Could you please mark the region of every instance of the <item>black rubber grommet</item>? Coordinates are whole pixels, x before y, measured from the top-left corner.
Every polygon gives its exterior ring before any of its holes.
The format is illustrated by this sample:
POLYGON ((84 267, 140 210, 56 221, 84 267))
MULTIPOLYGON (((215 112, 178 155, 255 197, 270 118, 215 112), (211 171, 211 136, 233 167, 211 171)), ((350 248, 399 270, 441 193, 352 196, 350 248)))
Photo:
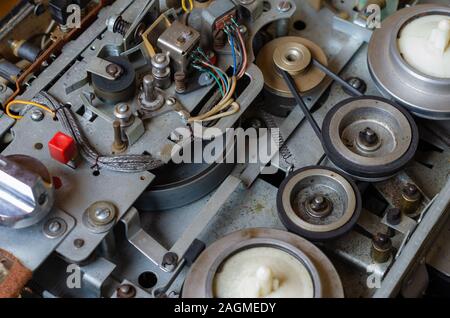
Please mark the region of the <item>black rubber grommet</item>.
POLYGON ((297 170, 287 177, 280 185, 277 195, 277 208, 280 219, 284 226, 291 232, 301 236, 309 240, 319 242, 334 239, 348 233, 356 224, 361 214, 362 208, 362 201, 361 194, 356 184, 352 179, 336 169, 322 166, 309 166, 301 169, 297 170), (292 178, 306 170, 310 170, 311 169, 319 169, 331 171, 345 178, 351 186, 355 194, 356 200, 356 208, 350 220, 338 229, 326 232, 315 232, 306 230, 296 225, 288 216, 283 206, 282 198, 287 184, 292 178))
POLYGON ((376 96, 363 96, 346 99, 340 102, 330 110, 323 121, 322 132, 325 152, 330 160, 340 169, 357 178, 367 179, 371 179, 391 177, 404 168, 414 157, 418 147, 419 141, 419 133, 418 128, 411 114, 402 107, 387 99, 376 96), (332 137, 330 133, 330 123, 334 115, 344 106, 351 102, 364 99, 371 99, 387 103, 400 111, 406 118, 410 125, 412 135, 410 147, 402 157, 391 163, 383 165, 373 166, 366 166, 360 165, 348 160, 339 153, 332 142, 332 137))
POLYGON ((96 74, 92 74, 91 78, 94 91, 98 98, 107 103, 115 103, 124 102, 133 98, 136 90, 136 73, 133 66, 125 57, 113 56, 104 59, 117 65, 122 68, 123 72, 121 76, 115 80, 110 80, 96 74))

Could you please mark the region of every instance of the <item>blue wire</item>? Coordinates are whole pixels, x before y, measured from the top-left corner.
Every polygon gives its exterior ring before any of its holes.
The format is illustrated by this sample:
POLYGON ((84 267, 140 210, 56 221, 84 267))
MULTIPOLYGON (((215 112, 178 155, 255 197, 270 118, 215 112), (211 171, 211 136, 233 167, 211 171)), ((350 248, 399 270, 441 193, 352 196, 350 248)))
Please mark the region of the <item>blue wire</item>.
POLYGON ((237 61, 235 49, 234 42, 234 38, 230 33, 229 35, 231 44, 233 60, 233 75, 235 76, 237 72, 237 61))

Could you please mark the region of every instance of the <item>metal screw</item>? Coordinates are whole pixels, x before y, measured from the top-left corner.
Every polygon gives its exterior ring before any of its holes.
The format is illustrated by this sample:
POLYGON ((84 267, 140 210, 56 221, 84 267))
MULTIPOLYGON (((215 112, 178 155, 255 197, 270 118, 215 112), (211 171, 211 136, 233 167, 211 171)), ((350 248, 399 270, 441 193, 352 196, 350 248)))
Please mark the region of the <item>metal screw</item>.
POLYGON ((157 54, 155 57, 155 61, 158 63, 164 63, 166 60, 166 55, 164 54, 157 54))
POLYGON ((373 242, 375 246, 381 249, 385 249, 390 247, 392 243, 391 242, 390 238, 386 235, 381 233, 377 233, 373 238, 373 242))
POLYGON ((118 106, 117 110, 121 113, 125 113, 129 110, 129 106, 126 104, 122 104, 118 106))
POLYGON ((86 242, 82 239, 75 239, 73 243, 75 247, 75 248, 79 249, 83 247, 85 243, 86 242))
POLYGON ((53 223, 52 221, 48 227, 48 230, 53 233, 55 233, 59 231, 61 227, 61 224, 57 221, 53 221, 53 223))
POLYGON ((47 221, 45 224, 43 229, 44 233, 48 238, 53 239, 58 237, 65 233, 67 229, 67 225, 65 221, 62 219, 58 217, 59 218, 53 218, 47 221))
POLYGON ((107 65, 105 71, 114 78, 116 79, 120 77, 123 73, 123 69, 119 65, 112 63, 107 65))
POLYGON ((167 268, 165 269, 173 270, 175 267, 178 261, 178 257, 175 253, 171 252, 169 252, 164 255, 162 263, 163 267, 167 268))
POLYGON ((172 106, 176 104, 177 100, 173 97, 169 97, 168 99, 167 97, 166 103, 168 106, 172 106))
MULTIPOLYGON (((364 94, 365 93, 367 89, 367 85, 364 80, 361 79, 357 77, 351 77, 346 80, 353 88, 364 94)), ((347 94, 352 95, 352 93, 348 91, 348 90, 344 88, 344 90, 347 94)))
POLYGON ((103 221, 110 217, 111 213, 111 210, 107 208, 100 208, 95 211, 95 216, 99 221, 103 221))
POLYGON ((37 121, 41 121, 43 120, 45 115, 44 115, 43 111, 42 111, 39 109, 34 109, 31 114, 31 119, 34 121, 39 122, 37 121))
POLYGON ((283 13, 288 11, 291 10, 292 6, 292 4, 288 1, 280 1, 277 8, 280 12, 284 12, 283 13))
POLYGON ((134 298, 136 295, 136 291, 135 287, 129 284, 122 284, 117 290, 117 297, 120 298, 134 298))
POLYGON ((413 197, 417 195, 419 191, 418 190, 417 186, 413 184, 409 183, 403 188, 403 192, 406 196, 411 197, 413 197))

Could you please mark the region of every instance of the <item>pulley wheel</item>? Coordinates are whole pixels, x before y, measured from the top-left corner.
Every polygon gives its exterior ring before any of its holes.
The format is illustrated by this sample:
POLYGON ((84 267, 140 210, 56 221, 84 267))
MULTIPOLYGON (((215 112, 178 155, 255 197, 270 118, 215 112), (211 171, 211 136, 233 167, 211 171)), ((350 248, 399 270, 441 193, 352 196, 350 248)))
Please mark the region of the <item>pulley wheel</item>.
POLYGON ((260 51, 257 58, 256 63, 263 73, 265 85, 264 94, 266 98, 275 101, 264 109, 272 114, 277 116, 286 117, 295 105, 295 101, 288 87, 279 72, 279 68, 288 71, 294 78, 298 88, 301 93, 307 93, 315 88, 322 82, 326 75, 316 67, 312 66, 312 59, 315 59, 327 66, 327 57, 323 50, 316 44, 308 39, 292 36, 289 36, 276 39, 266 44, 260 51))
POLYGON ((277 203, 278 213, 282 222, 288 230, 313 241, 326 241, 340 236, 351 230, 356 223, 361 213, 361 195, 355 183, 335 169, 318 166, 311 166, 297 170, 286 178, 280 186, 277 196, 277 203))
POLYGON ((322 130, 325 151, 330 160, 339 168, 359 180, 366 181, 379 181, 391 177, 403 168, 413 157, 417 149, 419 140, 418 129, 411 115, 401 107, 386 99, 373 96, 366 96, 346 99, 331 109, 324 120, 322 130))

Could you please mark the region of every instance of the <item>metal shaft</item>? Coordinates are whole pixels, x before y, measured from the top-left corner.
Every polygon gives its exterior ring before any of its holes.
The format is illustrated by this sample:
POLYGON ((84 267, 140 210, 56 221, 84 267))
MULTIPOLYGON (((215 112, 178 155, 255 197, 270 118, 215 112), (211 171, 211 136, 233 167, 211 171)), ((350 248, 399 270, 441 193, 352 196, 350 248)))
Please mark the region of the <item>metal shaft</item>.
POLYGON ((155 84, 155 78, 151 75, 145 75, 143 79, 143 90, 145 95, 145 99, 148 101, 153 101, 156 99, 155 84))

